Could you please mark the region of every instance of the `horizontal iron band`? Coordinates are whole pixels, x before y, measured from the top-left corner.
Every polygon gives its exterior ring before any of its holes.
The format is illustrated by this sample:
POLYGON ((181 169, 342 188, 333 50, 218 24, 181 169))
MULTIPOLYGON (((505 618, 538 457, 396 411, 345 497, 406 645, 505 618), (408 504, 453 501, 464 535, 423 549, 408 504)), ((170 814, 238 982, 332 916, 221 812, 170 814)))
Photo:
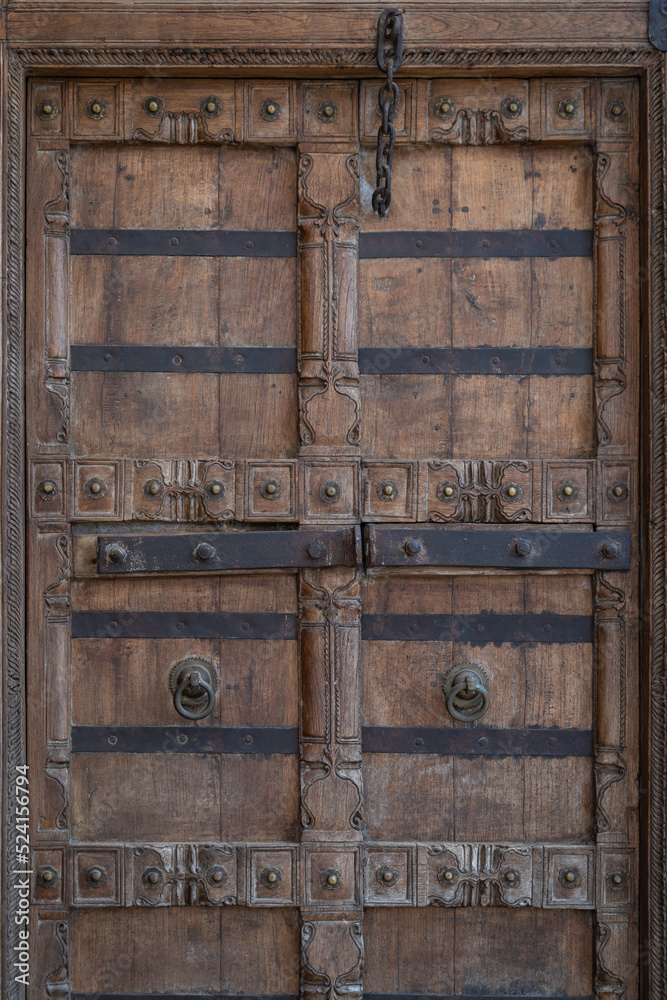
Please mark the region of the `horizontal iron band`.
POLYGON ((630 564, 631 537, 628 531, 573 532, 556 530, 512 532, 490 529, 463 531, 451 528, 411 530, 408 526, 399 528, 380 525, 366 525, 365 535, 367 562, 368 566, 448 566, 523 569, 594 569, 627 570, 630 564))
POLYGON ((247 373, 292 374, 297 372, 297 353, 295 348, 263 347, 196 346, 140 345, 101 345, 79 344, 70 347, 70 362, 72 371, 172 372, 183 373, 247 373))
POLYGON ((521 615, 484 613, 456 615, 388 614, 361 614, 361 639, 368 641, 417 641, 464 642, 479 646, 491 643, 591 643, 593 638, 593 620, 591 616, 559 615, 547 613, 521 615))
MULTIPOLYGON (((203 994, 198 993, 186 994, 132 993, 113 994, 99 993, 83 993, 71 992, 71 1000, 299 1000, 297 995, 284 994, 278 995, 261 995, 209 993, 203 994)), ((585 998, 571 998, 571 1000, 585 1000, 585 998)), ((540 1000, 552 1000, 552 998, 540 998, 540 1000)), ((486 998, 486 1000, 495 1000, 495 998, 486 998)), ((447 998, 440 998, 440 1000, 447 1000, 447 998)), ((512 1000, 512 998, 506 998, 506 1000, 512 1000)))
POLYGON ((485 258, 500 257, 516 258, 531 257, 590 257, 593 251, 593 230, 563 230, 413 231, 361 232, 359 239, 359 259, 398 258, 440 258, 473 257, 485 258))
MULTIPOLYGON (((486 994, 458 994, 454 995, 408 994, 379 994, 364 992, 364 1000, 594 1000, 591 995, 578 997, 561 995, 553 996, 523 994, 519 995, 505 994, 501 996, 490 996, 486 994)), ((107 1000, 104 996, 99 1000, 107 1000)))
POLYGON ((147 534, 98 536, 98 573, 103 574, 220 571, 233 569, 292 568, 315 566, 356 566, 360 564, 361 550, 359 527, 352 527, 328 531, 303 530, 225 532, 194 534, 147 534))
POLYGON ((149 255, 194 256, 274 257, 297 257, 297 234, 290 231, 171 230, 143 229, 71 229, 70 234, 70 252, 75 255, 149 255))
POLYGON ((472 755, 558 757, 576 756, 589 758, 593 753, 593 734, 591 730, 458 728, 392 727, 364 727, 362 731, 362 750, 366 753, 412 753, 467 756, 472 755))
POLYGON ((289 755, 298 753, 298 729, 294 727, 241 727, 187 726, 183 727, 135 726, 73 726, 72 731, 72 751, 78 753, 183 753, 240 754, 244 753, 289 755))
POLYGON ((425 347, 421 348, 360 348, 359 353, 359 368, 361 374, 475 374, 500 376, 511 375, 537 375, 546 376, 593 375, 593 353, 591 349, 550 347, 536 348, 435 348, 425 347))
POLYGON ((297 618, 295 614, 261 613, 191 612, 139 612, 122 610, 118 611, 74 611, 71 615, 71 638, 189 638, 212 639, 297 639, 297 618))

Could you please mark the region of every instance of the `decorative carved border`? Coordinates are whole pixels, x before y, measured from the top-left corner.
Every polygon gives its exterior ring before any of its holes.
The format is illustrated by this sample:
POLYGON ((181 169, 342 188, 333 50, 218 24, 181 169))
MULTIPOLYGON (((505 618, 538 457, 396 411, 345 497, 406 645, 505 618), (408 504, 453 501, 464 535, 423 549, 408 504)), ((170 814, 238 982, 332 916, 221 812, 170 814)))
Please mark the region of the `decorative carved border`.
MULTIPOLYGON (((667 791, 663 785, 667 766, 667 693, 665 659, 666 545, 666 466, 667 438, 665 342, 666 219, 665 214, 665 76, 662 56, 648 45, 583 48, 491 47, 406 49, 403 67, 431 69, 463 68, 472 70, 538 66, 590 72, 601 69, 637 70, 646 82, 647 182, 645 224, 648 229, 646 269, 648 284, 649 362, 644 384, 649 389, 645 427, 647 480, 644 496, 650 496, 646 575, 649 587, 642 604, 648 609, 648 683, 650 703, 646 719, 647 794, 645 838, 648 849, 647 911, 641 954, 646 957, 647 999, 663 1000, 667 989, 667 890, 663 881, 667 855, 667 791)), ((4 305, 3 495, 3 559, 4 755, 5 877, 11 866, 15 828, 11 778, 25 754, 24 613, 24 544, 23 308, 24 92, 26 72, 36 68, 63 74, 71 68, 169 70, 175 68, 215 69, 240 72, 264 68, 308 67, 314 74, 334 68, 341 76, 374 66, 375 55, 371 45, 366 48, 225 48, 17 47, 7 49, 4 79, 7 90, 5 102, 6 147, 4 243, 6 283, 4 305)), ((4 923, 4 996, 10 1000, 23 998, 24 988, 12 980, 10 963, 19 930, 12 919, 4 923)), ((17 899, 9 888, 4 898, 11 911, 17 899)))

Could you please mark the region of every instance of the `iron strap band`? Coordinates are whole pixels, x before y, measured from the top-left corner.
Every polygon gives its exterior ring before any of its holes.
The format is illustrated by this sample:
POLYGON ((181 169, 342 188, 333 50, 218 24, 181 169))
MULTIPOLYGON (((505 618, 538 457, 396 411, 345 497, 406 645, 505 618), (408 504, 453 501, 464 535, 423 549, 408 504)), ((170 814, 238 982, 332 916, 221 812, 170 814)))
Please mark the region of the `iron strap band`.
POLYGON ((362 232, 359 237, 359 259, 414 258, 442 258, 475 257, 483 258, 568 257, 591 257, 593 250, 593 230, 564 230, 559 230, 417 231, 362 232))
POLYGON ((70 252, 74 255, 140 255, 266 257, 297 257, 297 232, 284 231, 165 230, 151 229, 71 229, 70 234, 70 252))
POLYGON ((507 757, 518 756, 554 757, 590 757, 593 753, 593 734, 591 730, 557 729, 515 729, 398 727, 369 726, 362 729, 362 750, 366 753, 386 754, 391 753, 469 756, 474 755, 507 757))
POLYGON ((72 371, 168 372, 187 373, 247 373, 294 374, 297 370, 297 353, 295 348, 283 347, 233 347, 212 345, 202 346, 136 345, 111 345, 75 344, 70 347, 70 362, 72 371))
POLYGON ((452 615, 378 614, 361 614, 361 634, 364 641, 415 641, 464 642, 479 646, 489 643, 591 643, 593 639, 593 619, 589 616, 559 615, 547 613, 520 615, 482 613, 452 615))
POLYGON ((291 568, 321 566, 359 566, 361 559, 361 544, 359 527, 354 526, 330 531, 303 530, 249 531, 186 534, 143 534, 98 536, 98 572, 120 574, 135 573, 217 571, 234 569, 291 568))
POLYGON ((295 614, 263 613, 195 612, 137 612, 126 610, 112 611, 74 611, 71 615, 71 638, 186 638, 221 639, 297 639, 297 618, 295 614))
POLYGON ((523 570, 552 569, 628 570, 630 565, 631 536, 629 531, 537 531, 522 529, 509 531, 485 527, 475 530, 461 530, 455 527, 411 529, 408 525, 401 527, 367 524, 365 528, 366 561, 368 566, 434 566, 502 568, 523 570))
POLYGON ((73 726, 72 731, 72 752, 77 753, 157 753, 272 754, 289 755, 298 753, 298 729, 294 727, 274 727, 166 726, 73 726))
POLYGON ((592 375, 594 370, 593 350, 586 348, 565 348, 555 347, 533 348, 440 348, 425 347, 421 348, 360 348, 359 353, 359 369, 361 374, 428 374, 535 375, 549 376, 592 375))

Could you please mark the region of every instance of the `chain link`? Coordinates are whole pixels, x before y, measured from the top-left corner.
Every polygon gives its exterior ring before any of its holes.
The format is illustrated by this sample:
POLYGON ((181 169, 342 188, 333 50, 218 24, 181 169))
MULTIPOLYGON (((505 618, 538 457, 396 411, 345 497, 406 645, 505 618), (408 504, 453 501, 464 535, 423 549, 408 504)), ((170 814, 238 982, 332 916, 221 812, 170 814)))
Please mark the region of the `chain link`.
POLYGON ((400 68, 403 52, 403 15, 397 8, 388 8, 379 16, 377 30, 377 61, 379 69, 387 74, 387 78, 380 88, 378 96, 378 108, 382 118, 382 122, 378 130, 378 141, 376 163, 377 173, 376 186, 372 198, 373 209, 383 218, 386 214, 391 201, 391 174, 395 141, 395 128, 393 123, 398 109, 399 90, 393 78, 395 72, 400 68))

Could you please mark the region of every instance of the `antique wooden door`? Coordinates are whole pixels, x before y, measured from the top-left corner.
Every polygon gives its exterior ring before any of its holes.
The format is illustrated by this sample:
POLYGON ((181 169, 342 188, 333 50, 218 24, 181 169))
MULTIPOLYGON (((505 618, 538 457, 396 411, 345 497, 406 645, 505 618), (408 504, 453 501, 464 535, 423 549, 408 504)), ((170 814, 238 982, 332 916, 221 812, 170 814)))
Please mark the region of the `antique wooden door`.
POLYGON ((400 73, 391 205, 383 218, 374 211, 379 77, 340 75, 160 74, 34 76, 27 84, 27 153, 28 752, 33 853, 33 998, 256 997, 524 997, 636 1000, 637 994, 638 763, 639 83, 631 74, 606 76, 593 67, 587 76, 400 73))

